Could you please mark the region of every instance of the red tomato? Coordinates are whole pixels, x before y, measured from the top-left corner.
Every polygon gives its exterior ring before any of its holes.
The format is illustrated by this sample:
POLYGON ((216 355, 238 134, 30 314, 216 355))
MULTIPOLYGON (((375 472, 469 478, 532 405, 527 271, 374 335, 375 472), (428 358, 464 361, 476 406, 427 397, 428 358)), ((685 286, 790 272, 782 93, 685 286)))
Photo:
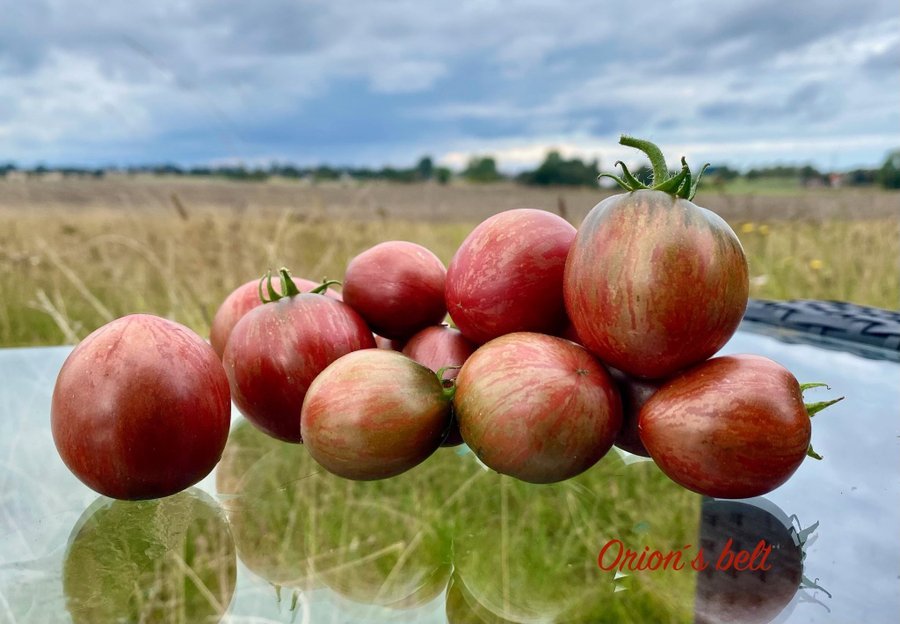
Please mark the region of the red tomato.
POLYGON ((727 223, 715 214, 688 201, 660 191, 640 190, 607 198, 590 211, 579 230, 565 268, 565 297, 567 312, 583 345, 605 362, 635 377, 662 378, 711 357, 733 334, 741 320, 747 304, 749 289, 748 267, 741 244, 727 223))
POLYGON ((352 259, 346 270, 343 288, 344 300, 363 317, 375 333, 389 339, 404 340, 426 326, 438 324, 444 319, 446 312, 443 296, 446 270, 442 262, 429 250, 417 244, 403 241, 389 241, 374 246, 352 259))
POLYGON ((736 355, 712 358, 665 383, 641 408, 639 419, 640 439, 661 470, 679 484, 698 493, 717 498, 744 498, 762 495, 783 484, 798 468, 807 454, 811 433, 811 425, 798 382, 790 372, 772 360, 755 355, 736 355))
POLYGON ((377 348, 398 351, 402 351, 404 346, 404 341, 392 340, 373 334, 375 342, 377 348))
MULTIPOLYGON (((224 352, 226 343, 234 326, 248 311, 262 304, 259 294, 259 279, 244 283, 227 296, 217 311, 212 322, 210 332, 210 343, 221 359, 224 352)), ((308 291, 316 287, 319 283, 301 278, 292 278, 299 291, 308 291)), ((329 288, 327 295, 341 301, 341 294, 329 288)), ((280 287, 276 281, 273 285, 280 294, 280 287)))
POLYGON ((507 333, 529 331, 553 334, 560 332, 566 322, 562 290, 562 279, 567 255, 576 232, 573 226, 557 215, 540 210, 518 209, 497 214, 477 226, 463 242, 449 265, 446 286, 447 308, 453 321, 467 339, 480 344, 507 333))
POLYGON ((582 347, 564 339, 541 334, 524 332, 505 335, 482 346, 463 365, 456 382, 455 409, 463 439, 486 465, 498 472, 534 483, 550 483, 570 478, 588 469, 608 452, 621 425, 621 405, 614 383, 603 366, 582 347))
MULTIPOLYGON (((426 328, 414 335, 407 343, 403 350, 405 355, 436 372, 445 367, 452 366, 461 366, 476 349, 476 345, 464 337, 459 330, 443 325, 426 328)), ((463 442, 455 415, 451 413, 451 423, 447 435, 441 446, 458 446, 463 442)), ((458 375, 458 369, 449 369, 444 372, 443 380, 454 380, 458 375)))
POLYGON ((557 334, 560 337, 568 340, 577 344, 581 344, 581 340, 578 336, 573 324, 567 317, 566 323, 562 330, 557 334))
POLYGON ((394 476, 406 471, 422 462, 437 449, 449 425, 450 399, 434 372, 398 352, 381 349, 371 349, 352 353, 337 360, 322 372, 311 385, 302 409, 301 428, 304 444, 314 459, 331 473, 353 480, 376 480, 394 476))
POLYGON ((622 402, 622 409, 623 423, 614 443, 619 448, 639 456, 650 457, 650 456, 640 439, 638 429, 639 413, 642 406, 658 389, 665 382, 661 380, 644 380, 633 378, 615 369, 610 369, 609 371, 618 388, 622 402))
POLYGON ((333 361, 350 352, 375 346, 373 335, 361 317, 347 304, 319 294, 302 293, 259 306, 246 314, 235 326, 226 346, 223 359, 234 402, 244 415, 260 429, 282 441, 301 443, 300 415, 304 397, 313 379, 333 361))
MULTIPOLYGON (((459 330, 443 325, 439 325, 426 328, 417 333, 407 342, 402 351, 405 355, 436 372, 442 368, 453 366, 461 366, 472 353, 476 350, 477 346, 463 336, 459 330)), ((443 378, 448 380, 457 378, 458 370, 446 370, 443 378)))
POLYGON ((229 386, 222 365, 212 348, 191 330, 177 323, 146 314, 134 314, 108 323, 85 338, 70 354, 60 370, 53 393, 51 409, 51 427, 54 441, 63 461, 77 477, 96 492, 118 499, 156 499, 176 493, 206 477, 221 457, 230 424, 229 386))

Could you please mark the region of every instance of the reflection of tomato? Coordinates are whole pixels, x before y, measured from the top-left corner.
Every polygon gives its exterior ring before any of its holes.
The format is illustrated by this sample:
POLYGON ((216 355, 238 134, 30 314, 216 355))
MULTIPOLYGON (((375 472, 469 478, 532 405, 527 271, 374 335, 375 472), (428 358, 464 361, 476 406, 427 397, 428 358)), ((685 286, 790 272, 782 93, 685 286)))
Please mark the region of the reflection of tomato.
POLYGON ((222 457, 215 469, 216 490, 220 494, 230 495, 236 493, 242 486, 243 480, 248 470, 266 454, 284 445, 275 442, 272 437, 265 434, 244 418, 239 418, 231 429, 222 457))
MULTIPOLYGON (((510 622, 525 623, 561 622, 577 624, 690 621, 693 603, 694 578, 689 571, 636 573, 621 581, 597 566, 597 552, 613 536, 640 550, 644 545, 667 552, 696 541, 699 497, 667 479, 650 461, 624 464, 618 454, 610 453, 591 469, 568 481, 547 485, 530 484, 489 471, 482 472, 460 495, 450 511, 458 524, 453 545, 454 583, 462 584, 468 609, 454 604, 454 615, 466 610, 482 618, 459 618, 459 622, 510 622), (628 591, 614 592, 620 582, 628 591)), ((448 614, 452 597, 448 592, 448 614)))
POLYGON ((220 458, 227 437, 230 420, 229 387, 222 365, 212 348, 187 327, 155 316, 136 313, 108 323, 85 338, 70 354, 59 373, 53 393, 51 409, 51 431, 61 458, 78 478, 99 493, 119 499, 144 499, 168 496, 198 482, 210 472, 220 458))
POLYGON ((297 589, 309 589, 322 585, 315 579, 314 568, 318 545, 316 528, 322 502, 323 480, 319 477, 320 469, 304 448, 281 443, 244 421, 233 429, 217 472, 217 488, 220 494, 227 494, 225 502, 239 557, 246 567, 272 584, 297 589))
POLYGON ((453 576, 447 586, 445 612, 449 624, 514 624, 514 622, 491 612, 482 605, 469 593, 464 584, 458 576, 453 576))
POLYGON ((621 425, 621 405, 614 384, 604 367, 582 347, 564 339, 535 333, 519 332, 500 337, 480 347, 465 363, 459 373, 454 403, 462 437, 483 462, 493 470, 535 483, 547 483, 564 480, 587 470, 609 450, 621 425))
POLYGON ((803 576, 801 547, 794 543, 790 530, 776 516, 759 507, 742 502, 705 500, 702 505, 701 515, 700 543, 708 559, 713 559, 708 568, 697 575, 695 611, 697 624, 764 624, 776 617, 792 599, 799 589, 803 576), (770 570, 715 570, 715 560, 730 540, 732 551, 745 550, 751 553, 761 540, 772 548, 765 561, 770 570))
POLYGON ((127 502, 99 499, 86 510, 72 531, 64 560, 62 580, 67 609, 76 623, 95 624, 109 622, 218 622, 225 616, 235 590, 236 578, 236 562, 233 538, 223 513, 209 496, 197 489, 191 489, 171 497, 146 502, 127 502))
POLYGON ((668 381, 641 408, 639 419, 640 437, 651 456, 663 472, 683 486, 704 495, 723 498, 745 498, 764 494, 783 484, 798 468, 806 456, 811 436, 810 418, 804 404, 799 384, 790 372, 772 360, 755 355, 733 355, 713 358, 668 381))
POLYGON ((342 596, 358 603, 382 605, 396 609, 412 609, 428 604, 444 592, 451 573, 451 533, 448 525, 457 520, 447 516, 446 501, 460 488, 465 476, 478 469, 458 461, 459 457, 450 449, 440 449, 418 468, 391 479, 372 481, 349 481, 322 474, 325 489, 319 501, 321 529, 317 562, 318 578, 342 596))
POLYGON ((320 588, 324 582, 347 599, 397 608, 412 608, 427 603, 443 591, 450 573, 450 525, 456 518, 447 514, 443 505, 472 474, 482 472, 473 462, 460 462, 454 451, 440 450, 416 470, 391 479, 367 482, 348 481, 321 470, 305 448, 281 444, 252 428, 244 428, 231 438, 218 470, 227 476, 221 480, 228 486, 237 483, 229 492, 228 512, 240 558, 249 569, 275 585, 303 589, 320 588), (259 459, 247 467, 246 462, 255 456, 259 459))

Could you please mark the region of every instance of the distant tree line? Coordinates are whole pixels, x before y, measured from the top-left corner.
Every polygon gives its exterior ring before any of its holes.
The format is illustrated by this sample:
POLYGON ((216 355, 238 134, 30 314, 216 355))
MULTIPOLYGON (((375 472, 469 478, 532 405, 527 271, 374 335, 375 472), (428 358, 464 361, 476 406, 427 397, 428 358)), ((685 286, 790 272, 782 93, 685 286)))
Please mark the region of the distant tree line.
MULTIPOLYGON (((411 168, 384 167, 380 169, 321 165, 307 167, 275 163, 265 167, 246 167, 241 165, 184 167, 173 164, 146 165, 117 168, 50 167, 41 165, 21 170, 14 163, 0 164, 0 178, 18 171, 28 176, 57 175, 99 178, 112 173, 138 175, 215 177, 240 181, 264 181, 274 177, 318 181, 353 180, 382 180, 401 183, 432 181, 445 185, 455 177, 474 183, 486 183, 509 180, 528 185, 545 186, 553 185, 596 186, 600 168, 599 160, 585 161, 578 158, 566 159, 557 151, 551 151, 536 169, 509 176, 498 170, 496 160, 490 155, 472 157, 462 171, 456 174, 447 167, 437 166, 430 156, 424 156, 411 168)), ((751 169, 743 173, 724 164, 710 166, 706 171, 704 179, 706 185, 723 185, 737 179, 755 180, 770 179, 794 180, 805 186, 863 186, 878 185, 891 189, 900 189, 900 149, 889 154, 881 167, 874 169, 857 169, 843 173, 823 172, 809 165, 799 166, 778 165, 751 169)), ((652 170, 645 165, 632 172, 639 179, 648 184, 652 182, 652 170)))

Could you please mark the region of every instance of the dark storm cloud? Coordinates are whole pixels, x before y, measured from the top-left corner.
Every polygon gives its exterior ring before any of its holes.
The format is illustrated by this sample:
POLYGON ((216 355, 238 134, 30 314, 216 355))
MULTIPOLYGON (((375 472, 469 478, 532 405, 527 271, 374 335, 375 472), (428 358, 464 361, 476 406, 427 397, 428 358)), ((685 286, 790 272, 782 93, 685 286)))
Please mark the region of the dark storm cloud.
POLYGON ((727 52, 717 61, 752 66, 774 53, 789 53, 819 39, 869 23, 873 20, 897 12, 894 2, 788 2, 784 0, 758 0, 753 2, 720 3, 714 10, 699 18, 692 29, 697 41, 705 44, 695 48, 695 62, 713 55, 704 54, 704 47, 709 46, 727 52))
POLYGON ((426 150, 438 154, 464 150, 521 152, 523 146, 565 143, 588 150, 622 131, 658 133, 663 141, 686 143, 715 140, 731 144, 787 135, 820 140, 870 133, 898 120, 898 114, 876 104, 896 82, 900 18, 894 1, 793 3, 780 0, 742 0, 738 2, 643 2, 635 11, 612 10, 608 3, 573 0, 564 5, 527 1, 445 3, 407 0, 384 2, 267 0, 170 2, 0 1, 0 151, 22 160, 203 161, 224 158, 332 159, 348 163, 413 159, 426 150), (860 112, 873 118, 869 126, 860 126, 860 112))
POLYGON ((785 119, 814 116, 820 121, 824 121, 833 116, 837 107, 833 105, 834 94, 830 93, 822 83, 813 82, 801 85, 789 92, 781 99, 743 99, 727 98, 702 106, 699 111, 706 118, 718 121, 736 121, 754 123, 775 117, 785 119))

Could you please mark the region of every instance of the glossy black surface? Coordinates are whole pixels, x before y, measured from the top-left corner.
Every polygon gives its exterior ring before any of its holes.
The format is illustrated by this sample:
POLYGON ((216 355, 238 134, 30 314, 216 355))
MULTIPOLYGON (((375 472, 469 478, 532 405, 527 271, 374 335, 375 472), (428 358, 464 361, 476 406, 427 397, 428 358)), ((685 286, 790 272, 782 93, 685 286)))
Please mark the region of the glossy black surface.
POLYGON ((674 621, 897 622, 900 612, 900 364, 776 340, 746 331, 738 333, 722 352, 751 352, 771 357, 791 369, 800 381, 827 381, 833 389, 809 391, 808 400, 844 395, 846 400, 814 417, 812 443, 824 461, 806 460, 791 480, 764 498, 735 503, 706 500, 671 483, 650 462, 614 453, 580 477, 554 486, 531 486, 486 471, 464 447, 443 449, 419 468, 392 480, 369 483, 348 482, 323 473, 300 447, 269 440, 236 415, 226 455, 213 474, 185 494, 151 503, 117 503, 99 497, 70 474, 57 455, 49 432, 49 402, 56 374, 70 348, 0 349, 0 622, 142 621, 317 622, 617 622, 674 621), (719 553, 730 538, 733 547, 751 550, 760 539, 775 545, 766 573, 663 570, 620 573, 599 569, 597 557, 605 543, 617 539, 630 549, 719 553))

